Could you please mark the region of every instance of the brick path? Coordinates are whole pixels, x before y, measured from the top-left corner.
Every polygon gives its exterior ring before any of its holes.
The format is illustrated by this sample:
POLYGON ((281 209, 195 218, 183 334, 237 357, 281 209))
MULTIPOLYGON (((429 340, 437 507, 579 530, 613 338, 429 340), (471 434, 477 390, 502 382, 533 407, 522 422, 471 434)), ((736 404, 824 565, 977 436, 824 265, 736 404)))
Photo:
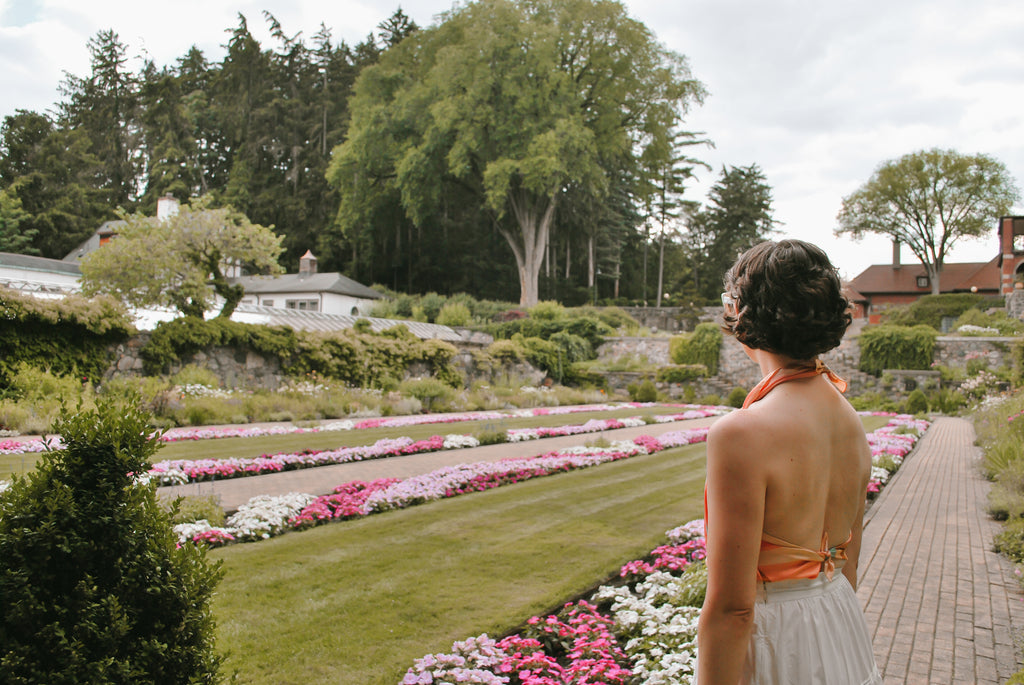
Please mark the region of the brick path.
POLYGON ((1015 642, 1024 626, 1024 603, 1009 562, 991 550, 992 537, 999 527, 984 512, 989 485, 975 468, 980 452, 973 444, 975 436, 970 422, 959 418, 939 418, 867 514, 861 554, 858 595, 864 606, 877 660, 886 683, 998 685, 1021 667, 1015 642))

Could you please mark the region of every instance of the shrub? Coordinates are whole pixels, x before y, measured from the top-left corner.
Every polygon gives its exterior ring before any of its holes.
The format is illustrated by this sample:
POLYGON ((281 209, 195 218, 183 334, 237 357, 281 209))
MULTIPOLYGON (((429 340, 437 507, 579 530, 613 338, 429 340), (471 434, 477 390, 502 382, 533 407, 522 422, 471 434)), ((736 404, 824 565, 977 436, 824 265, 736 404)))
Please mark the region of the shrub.
POLYGON ((508 439, 506 431, 494 430, 486 430, 478 433, 475 436, 481 445, 488 445, 505 443, 508 439))
POLYGON ((398 387, 399 392, 415 398, 421 402, 427 411, 436 411, 443 405, 449 402, 454 397, 454 391, 450 386, 434 378, 424 378, 422 379, 414 379, 403 382, 398 387))
POLYGON ((649 379, 645 379, 638 385, 631 384, 627 389, 633 401, 640 402, 655 402, 657 399, 657 389, 653 382, 649 379))
POLYGON ((875 391, 871 391, 849 398, 851 404, 857 411, 875 411, 894 412, 897 408, 895 402, 885 395, 875 391))
POLYGON ((955 415, 967 404, 967 400, 961 392, 945 388, 928 393, 928 406, 933 410, 948 415, 955 415))
POLYGON ((607 307, 597 308, 593 310, 589 308, 582 308, 581 311, 586 315, 596 316, 599 320, 614 330, 634 328, 639 328, 640 324, 636 319, 619 307, 607 307))
POLYGON ((535 319, 545 321, 555 321, 564 318, 566 313, 565 309, 560 303, 553 301, 540 301, 533 307, 529 309, 529 316, 535 319))
POLYGON ((683 383, 708 376, 708 369, 702 364, 682 364, 659 367, 656 373, 656 377, 659 382, 678 383, 683 383))
POLYGON ((170 508, 172 524, 193 523, 200 520, 205 520, 213 526, 223 526, 225 519, 225 512, 214 495, 192 495, 178 498, 170 508))
POLYGON ((220 566, 207 563, 204 550, 191 544, 178 548, 168 515, 157 502, 154 487, 134 483, 132 474, 144 472, 159 443, 149 437, 148 417, 134 404, 124 405, 102 402, 97 410, 64 416, 57 427, 67 447, 44 455, 35 472, 16 480, 0 501, 0 644, 0 669, 6 682, 37 683, 217 683, 220 658, 213 652, 214 628, 210 605, 214 588, 221 575, 220 566))
POLYGON ((673 337, 670 341, 670 359, 677 364, 704 364, 710 376, 717 374, 722 340, 722 332, 716 323, 702 323, 697 326, 694 332, 673 337))
POLYGON ((172 383, 177 386, 196 385, 205 386, 211 388, 219 388, 220 382, 216 374, 206 368, 200 367, 194 364, 188 364, 172 377, 172 383))
POLYGON ((1010 316, 1004 311, 1000 310, 989 314, 974 307, 963 312, 953 325, 952 330, 956 330, 963 326, 975 326, 981 328, 994 328, 1002 335, 1015 335, 1024 331, 1024 322, 1010 316))
POLYGON ((1016 563, 1024 563, 1024 518, 1015 518, 1007 521, 1002 531, 994 537, 994 550, 1005 555, 1012 561, 1016 563))
POLYGON ((970 293, 954 293, 952 294, 927 295, 920 298, 910 305, 892 311, 888 316, 886 323, 903 326, 913 326, 924 325, 940 331, 943 318, 957 319, 966 311, 980 304, 983 300, 983 296, 970 293))
POLYGON ((567 331, 560 331, 553 334, 549 339, 550 342, 555 344, 561 351, 564 357, 564 361, 570 364, 576 362, 584 361, 594 358, 593 349, 586 339, 567 331))
POLYGON ((488 346, 487 353, 489 354, 500 363, 508 364, 520 362, 524 360, 525 351, 521 345, 512 340, 496 340, 488 346))
POLYGON ((933 359, 937 331, 927 326, 920 325, 910 328, 899 326, 882 325, 865 328, 859 338, 861 353, 860 370, 878 376, 885 369, 929 369, 933 359))
POLYGON ((602 389, 607 390, 608 386, 608 381, 606 376, 602 373, 596 370, 591 369, 584 362, 576 362, 568 366, 561 381, 564 384, 570 384, 580 387, 594 389, 602 389))
POLYGON ((722 399, 720 395, 714 394, 706 394, 697 400, 697 403, 705 405, 718 406, 722 405, 722 399))
POLYGON ((467 326, 471 320, 471 313, 469 308, 464 304, 456 302, 449 302, 442 307, 436 319, 436 323, 440 325, 459 327, 467 326))
POLYGON ((742 407, 748 393, 748 391, 739 387, 734 387, 730 392, 726 399, 726 405, 737 408, 742 407))
POLYGON ((435 322, 445 302, 445 298, 437 293, 433 292, 429 292, 420 297, 418 306, 423 315, 423 321, 435 322))
POLYGON ((928 401, 923 391, 919 389, 915 389, 908 396, 904 404, 904 409, 905 413, 914 414, 925 412, 928 410, 928 401))

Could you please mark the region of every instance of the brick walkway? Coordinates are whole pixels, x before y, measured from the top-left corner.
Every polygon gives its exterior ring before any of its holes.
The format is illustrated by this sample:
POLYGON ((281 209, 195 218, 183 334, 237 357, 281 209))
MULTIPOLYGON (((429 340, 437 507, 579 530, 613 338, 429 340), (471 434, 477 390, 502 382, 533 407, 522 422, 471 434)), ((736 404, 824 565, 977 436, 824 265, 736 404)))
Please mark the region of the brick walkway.
POLYGON ((877 661, 887 683, 996 685, 1004 682, 1021 667, 1015 642, 1024 626, 1024 603, 1009 562, 991 550, 991 540, 998 527, 984 512, 989 484, 979 475, 976 465, 980 452, 973 444, 975 434, 969 421, 958 418, 939 418, 867 514, 863 540, 858 595, 866 611, 877 661))

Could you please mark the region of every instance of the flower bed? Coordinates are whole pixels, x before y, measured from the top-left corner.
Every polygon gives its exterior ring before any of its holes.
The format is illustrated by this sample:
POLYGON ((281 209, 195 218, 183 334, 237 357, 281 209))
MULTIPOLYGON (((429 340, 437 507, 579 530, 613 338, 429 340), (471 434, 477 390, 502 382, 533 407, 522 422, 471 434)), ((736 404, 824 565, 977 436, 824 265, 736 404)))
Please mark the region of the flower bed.
POLYGON ((576 447, 532 457, 513 458, 447 467, 403 480, 383 479, 367 483, 357 481, 338 486, 331 495, 316 497, 308 494, 290 493, 282 497, 260 496, 249 501, 227 520, 225 527, 217 528, 202 520, 192 524, 180 524, 175 527, 180 542, 206 543, 214 546, 261 539, 339 519, 353 518, 515 483, 533 478, 587 467, 706 440, 707 427, 666 433, 657 439, 645 435, 633 441, 618 442, 606 447, 576 447))
POLYGON ((674 569, 647 571, 649 562, 641 559, 624 565, 620 573, 624 583, 599 587, 589 598, 566 604, 557 614, 530 617, 522 631, 497 641, 485 635, 454 643, 450 653, 428 655, 416 660, 403 679, 401 685, 436 683, 492 683, 498 685, 564 685, 568 683, 605 683, 611 685, 665 685, 690 682, 695 666, 697 620, 706 590, 706 573, 702 561, 704 554, 703 521, 694 521, 668 532, 669 543, 651 552, 652 560, 663 558, 663 549, 688 547, 690 555, 671 555, 674 569))
POLYGON ((910 453, 917 441, 930 425, 928 421, 917 419, 909 415, 871 413, 876 416, 881 415, 891 417, 888 424, 866 435, 871 450, 872 458, 872 468, 867 490, 868 499, 875 499, 891 477, 900 468, 906 455, 910 453))
MULTIPOLYGON (((288 426, 240 426, 177 428, 168 429, 159 435, 159 439, 164 442, 229 438, 265 437, 271 435, 296 434, 356 430, 385 427, 396 428, 418 425, 518 418, 614 410, 625 408, 647 408, 657 405, 653 403, 630 402, 632 403, 577 405, 516 410, 507 412, 485 411, 388 417, 374 417, 363 419, 345 419, 311 427, 288 426)), ((48 449, 60 449, 62 445, 59 436, 0 440, 0 454, 18 454, 42 452, 48 449)), ((718 415, 731 410, 727 407, 683 404, 667 404, 662 406, 680 408, 686 410, 678 414, 654 417, 657 422, 674 421, 718 415)))
MULTIPOLYGON (((369 446, 344 447, 333 450, 307 450, 296 453, 284 453, 248 458, 181 460, 166 460, 154 463, 147 475, 161 485, 172 485, 220 479, 241 477, 372 459, 478 446, 479 442, 474 436, 451 434, 415 441, 407 437, 382 439, 369 446)), ((594 419, 583 424, 546 428, 509 429, 506 433, 506 439, 511 442, 548 437, 574 435, 646 425, 647 421, 639 417, 629 417, 622 419, 594 419)), ((693 410, 682 414, 657 416, 660 423, 693 418, 693 410)), ((701 416, 715 415, 711 411, 701 410, 701 416)))

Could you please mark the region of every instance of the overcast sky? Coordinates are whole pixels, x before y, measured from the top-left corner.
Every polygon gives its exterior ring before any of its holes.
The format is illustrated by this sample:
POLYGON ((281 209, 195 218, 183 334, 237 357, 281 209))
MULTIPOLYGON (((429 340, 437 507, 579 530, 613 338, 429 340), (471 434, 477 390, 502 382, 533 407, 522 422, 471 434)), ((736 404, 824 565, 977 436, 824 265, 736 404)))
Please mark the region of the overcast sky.
MULTIPOLYGON (((629 13, 646 24, 665 46, 688 57, 695 77, 704 83, 711 95, 687 117, 686 129, 704 132, 717 146, 702 153, 714 172, 702 172, 689 196, 701 202, 723 166, 759 164, 773 189, 775 214, 783 236, 814 241, 826 249, 845 277, 852 278, 871 263, 887 263, 891 258, 891 243, 880 237, 857 242, 832 236, 842 198, 868 179, 879 163, 919 149, 938 147, 991 155, 1005 164, 1020 186, 1024 175, 1024 4, 1007 0, 863 0, 853 3, 740 0, 627 0, 629 13)), ((312 37, 323 21, 338 39, 357 44, 399 6, 422 27, 434 23, 436 14, 451 8, 451 0, 407 0, 400 2, 281 0, 269 1, 184 0, 160 5, 123 0, 0 0, 0 118, 20 109, 47 110, 59 99, 58 87, 65 71, 84 77, 90 71, 86 41, 99 30, 114 29, 134 56, 148 55, 158 66, 171 65, 195 43, 211 61, 220 61, 227 35, 242 12, 265 49, 272 46, 261 13, 266 8, 278 18, 286 34, 312 37)), ((948 261, 987 261, 997 254, 994 230, 986 239, 961 242, 948 261)))

